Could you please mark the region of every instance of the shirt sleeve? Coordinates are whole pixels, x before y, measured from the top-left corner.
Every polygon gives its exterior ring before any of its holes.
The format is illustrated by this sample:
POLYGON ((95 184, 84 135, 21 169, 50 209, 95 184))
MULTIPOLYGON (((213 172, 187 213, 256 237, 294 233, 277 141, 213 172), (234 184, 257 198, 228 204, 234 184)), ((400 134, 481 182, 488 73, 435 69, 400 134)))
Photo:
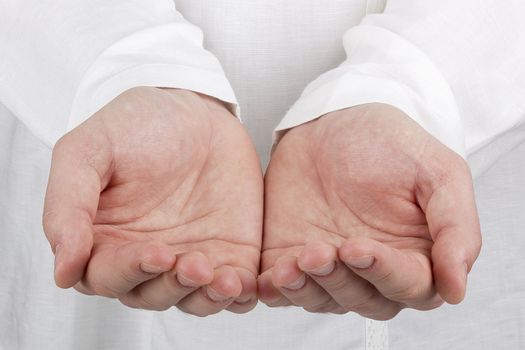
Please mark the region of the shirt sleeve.
POLYGON ((203 48, 203 36, 200 29, 186 21, 177 10, 172 0, 4 0, 0 4, 0 101, 38 137, 51 146, 67 131, 78 125, 119 94, 134 86, 150 86, 184 88, 212 96, 229 103, 233 112, 238 113, 236 98, 219 62, 212 54, 203 48))
POLYGON ((285 130, 333 111, 365 103, 378 102, 392 105, 402 110, 443 143, 463 156, 470 156, 489 144, 498 144, 494 157, 525 140, 525 44, 525 20, 525 2, 518 0, 501 1, 493 0, 434 0, 430 1, 388 0, 383 13, 367 15, 359 25, 347 30, 343 39, 347 59, 339 66, 324 74, 308 85, 297 102, 292 106, 276 129, 276 142, 285 130))

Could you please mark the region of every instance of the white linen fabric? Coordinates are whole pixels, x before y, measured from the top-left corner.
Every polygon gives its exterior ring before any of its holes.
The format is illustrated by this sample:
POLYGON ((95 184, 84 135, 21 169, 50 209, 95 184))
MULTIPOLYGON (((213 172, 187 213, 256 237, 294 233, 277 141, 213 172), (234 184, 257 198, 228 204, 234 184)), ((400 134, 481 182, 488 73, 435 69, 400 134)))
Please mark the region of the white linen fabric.
POLYGON ((355 315, 314 315, 292 308, 271 310, 261 305, 248 315, 219 314, 202 320, 173 310, 161 313, 128 309, 110 300, 57 289, 52 282, 52 255, 41 229, 41 212, 52 147, 58 138, 126 89, 140 85, 180 87, 208 94, 230 103, 233 111, 240 112, 265 165, 274 127, 280 132, 340 108, 368 102, 387 102, 403 110, 444 143, 467 158, 477 178, 476 192, 484 236, 484 249, 472 273, 465 303, 425 313, 406 310, 390 323, 390 349, 484 349, 525 347, 525 239, 521 231, 525 210, 525 46, 524 28, 525 4, 521 1, 472 0, 388 1, 383 13, 365 16, 367 11, 383 9, 382 1, 348 0, 269 0, 260 2, 236 0, 176 0, 176 7, 170 0, 5 0, 0 3, 0 259, 0 348, 12 349, 364 349, 365 320, 355 315))

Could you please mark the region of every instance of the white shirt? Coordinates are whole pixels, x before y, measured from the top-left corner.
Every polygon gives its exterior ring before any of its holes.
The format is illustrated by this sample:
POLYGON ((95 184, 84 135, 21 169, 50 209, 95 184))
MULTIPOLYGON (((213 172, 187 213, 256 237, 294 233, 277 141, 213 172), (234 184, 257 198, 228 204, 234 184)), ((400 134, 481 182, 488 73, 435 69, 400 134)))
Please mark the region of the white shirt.
POLYGON ((312 315, 296 309, 270 310, 263 306, 246 315, 221 314, 201 320, 173 310, 157 313, 127 309, 114 301, 57 289, 52 283, 52 257, 41 229, 40 217, 52 146, 56 140, 122 92, 136 85, 180 87, 202 92, 229 102, 248 128, 265 165, 270 148, 272 130, 290 128, 334 110, 368 102, 385 102, 399 107, 450 148, 467 157, 477 179, 478 204, 484 232, 484 250, 471 275, 467 299, 462 305, 429 312, 403 311, 390 325, 390 344, 393 349, 440 348, 466 349, 519 348, 525 346, 525 293, 524 258, 525 240, 520 230, 525 212, 525 147, 519 146, 525 139, 525 42, 524 31, 525 2, 518 0, 409 1, 389 0, 383 14, 365 14, 383 10, 381 1, 349 0, 269 0, 260 2, 235 0, 176 0, 177 11, 170 0, 92 0, 6 0, 0 3, 0 204, 0 266, 0 347, 8 349, 298 349, 362 349, 365 345, 363 319, 355 315, 312 315))

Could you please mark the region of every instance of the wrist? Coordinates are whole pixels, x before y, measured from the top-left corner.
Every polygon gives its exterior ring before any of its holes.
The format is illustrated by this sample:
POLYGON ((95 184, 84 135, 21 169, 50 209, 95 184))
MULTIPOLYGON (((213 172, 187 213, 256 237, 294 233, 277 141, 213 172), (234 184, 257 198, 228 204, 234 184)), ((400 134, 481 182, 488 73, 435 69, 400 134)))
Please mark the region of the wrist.
POLYGON ((212 96, 190 90, 175 88, 159 88, 171 94, 176 94, 180 95, 182 93, 189 94, 203 102, 211 112, 212 111, 223 113, 228 113, 234 117, 231 108, 230 104, 212 96))

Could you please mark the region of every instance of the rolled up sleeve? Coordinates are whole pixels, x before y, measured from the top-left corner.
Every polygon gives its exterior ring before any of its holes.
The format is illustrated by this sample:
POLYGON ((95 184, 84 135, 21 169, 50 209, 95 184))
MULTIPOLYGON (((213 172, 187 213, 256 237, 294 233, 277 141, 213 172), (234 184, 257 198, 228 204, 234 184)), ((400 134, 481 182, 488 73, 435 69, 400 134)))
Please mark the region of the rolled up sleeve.
POLYGON ((91 1, 79 0, 6 0, 0 6, 0 101, 16 115, 37 136, 52 146, 64 133, 78 125, 122 92, 135 86, 149 86, 183 88, 210 95, 229 103, 233 112, 238 112, 236 98, 219 62, 213 54, 203 48, 203 35, 200 29, 186 21, 176 9, 174 2, 169 0, 144 1, 140 0, 91 1))
MULTIPOLYGON (((521 1, 467 0, 459 2, 450 0, 431 1, 389 0, 383 13, 367 15, 359 25, 349 29, 344 35, 343 42, 347 57, 343 63, 310 83, 296 103, 292 106, 276 129, 276 141, 288 129, 319 117, 327 113, 361 104, 376 102, 390 104, 402 110, 443 143, 462 156, 466 157, 493 143, 518 143, 525 140, 523 126, 525 118, 525 58, 525 37, 519 34, 525 30, 525 3, 521 1)), ((500 154, 510 146, 500 147, 500 154)))

